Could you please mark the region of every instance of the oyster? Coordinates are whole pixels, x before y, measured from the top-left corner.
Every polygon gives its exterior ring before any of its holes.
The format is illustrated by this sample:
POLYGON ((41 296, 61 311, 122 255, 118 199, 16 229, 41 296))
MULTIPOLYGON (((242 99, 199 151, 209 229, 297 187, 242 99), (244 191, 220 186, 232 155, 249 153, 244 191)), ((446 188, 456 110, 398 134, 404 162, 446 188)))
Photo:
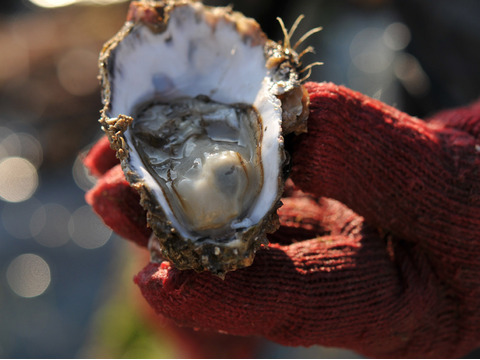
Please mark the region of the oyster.
POLYGON ((306 120, 308 113, 308 97, 299 80, 300 58, 290 47, 287 35, 283 46, 268 39, 256 22, 229 8, 208 7, 197 1, 185 0, 135 2, 131 4, 128 21, 117 35, 104 46, 99 61, 104 106, 100 122, 119 158, 127 179, 140 194, 142 206, 147 210, 147 220, 154 234, 149 242, 153 260, 168 259, 179 269, 208 270, 222 277, 227 272, 251 264, 256 250, 267 243, 265 234, 278 228, 277 210, 284 185, 284 168, 287 162, 283 139, 285 133, 306 131, 306 120))

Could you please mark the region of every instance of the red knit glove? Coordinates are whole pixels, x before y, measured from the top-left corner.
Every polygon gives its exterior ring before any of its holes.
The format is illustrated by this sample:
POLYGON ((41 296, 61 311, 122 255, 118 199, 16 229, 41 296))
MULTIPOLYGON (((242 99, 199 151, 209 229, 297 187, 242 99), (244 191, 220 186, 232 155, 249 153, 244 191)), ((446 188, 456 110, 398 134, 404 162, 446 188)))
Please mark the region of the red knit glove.
MULTIPOLYGON (((210 274, 176 270, 168 263, 149 265, 134 278, 145 298, 157 312, 185 326, 215 330, 238 335, 259 335, 286 345, 320 345, 348 348, 370 357, 460 357, 480 345, 480 102, 469 107, 441 113, 428 122, 411 117, 389 106, 343 87, 325 83, 307 83, 311 104, 308 133, 297 138, 296 148, 292 155, 292 178, 296 186, 288 185, 283 207, 279 211, 282 227, 270 237, 272 245, 258 252, 253 265, 227 274, 224 281, 210 274)), ((117 233, 144 246, 150 233, 146 226, 144 212, 138 203, 138 196, 128 185, 106 141, 102 139, 84 161, 94 174, 104 174, 87 196, 88 202, 117 233)))

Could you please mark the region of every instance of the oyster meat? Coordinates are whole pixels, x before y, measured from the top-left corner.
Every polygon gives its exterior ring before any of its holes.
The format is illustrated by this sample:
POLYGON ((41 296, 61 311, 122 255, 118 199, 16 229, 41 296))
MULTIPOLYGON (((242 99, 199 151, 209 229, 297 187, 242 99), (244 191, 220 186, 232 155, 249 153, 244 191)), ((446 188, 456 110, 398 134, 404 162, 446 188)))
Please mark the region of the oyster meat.
POLYGON ((153 261, 168 260, 181 269, 208 270, 222 277, 227 272, 251 264, 256 250, 267 243, 266 234, 278 228, 277 210, 284 185, 284 167, 288 164, 283 142, 285 133, 305 131, 308 112, 308 97, 299 80, 300 60, 285 38, 285 44, 278 44, 268 39, 255 21, 227 8, 206 6, 199 2, 189 0, 132 2, 128 20, 119 33, 103 47, 99 62, 104 106, 100 122, 119 158, 127 179, 140 194, 142 206, 147 210, 147 222, 154 232, 149 244, 153 261))

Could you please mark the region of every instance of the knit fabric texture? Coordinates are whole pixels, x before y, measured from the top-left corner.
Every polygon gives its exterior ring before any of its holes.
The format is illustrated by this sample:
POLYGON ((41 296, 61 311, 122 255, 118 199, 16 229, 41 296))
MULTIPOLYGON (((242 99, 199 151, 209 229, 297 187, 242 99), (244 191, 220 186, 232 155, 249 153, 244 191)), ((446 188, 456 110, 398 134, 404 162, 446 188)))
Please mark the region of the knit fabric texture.
MULTIPOLYGON (((306 83, 311 103, 307 134, 295 137, 292 156, 291 180, 287 185, 279 213, 281 228, 269 238, 271 245, 257 252, 253 265, 227 274, 224 281, 206 272, 180 271, 167 262, 149 264, 134 278, 146 300, 157 312, 181 325, 239 335, 258 335, 286 345, 307 346, 317 344, 351 349, 369 357, 461 357, 480 345, 480 102, 463 108, 444 111, 425 121, 410 116, 380 102, 334 83, 306 83)), ((87 156, 85 163, 100 180, 87 195, 87 200, 108 226, 124 237, 145 247, 151 232, 146 225, 144 210, 140 207, 138 194, 128 184, 106 141, 102 139, 87 156)))

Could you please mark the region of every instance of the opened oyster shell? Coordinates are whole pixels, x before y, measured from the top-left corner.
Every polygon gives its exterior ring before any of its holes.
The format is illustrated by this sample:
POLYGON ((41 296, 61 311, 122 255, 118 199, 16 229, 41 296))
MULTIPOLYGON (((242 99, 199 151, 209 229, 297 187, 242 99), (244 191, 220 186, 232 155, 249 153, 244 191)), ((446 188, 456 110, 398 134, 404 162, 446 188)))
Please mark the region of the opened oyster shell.
POLYGON ((256 22, 229 8, 212 8, 193 0, 132 2, 129 20, 115 37, 105 45, 100 57, 100 64, 104 106, 100 122, 119 158, 127 179, 140 193, 142 206, 147 210, 147 220, 154 233, 150 243, 153 260, 168 259, 181 269, 208 270, 222 277, 226 272, 251 264, 256 250, 267 242, 265 234, 278 228, 277 210, 284 183, 283 169, 286 164, 283 137, 287 132, 305 132, 308 97, 298 79, 299 57, 290 47, 286 38, 283 46, 268 40, 256 22))

